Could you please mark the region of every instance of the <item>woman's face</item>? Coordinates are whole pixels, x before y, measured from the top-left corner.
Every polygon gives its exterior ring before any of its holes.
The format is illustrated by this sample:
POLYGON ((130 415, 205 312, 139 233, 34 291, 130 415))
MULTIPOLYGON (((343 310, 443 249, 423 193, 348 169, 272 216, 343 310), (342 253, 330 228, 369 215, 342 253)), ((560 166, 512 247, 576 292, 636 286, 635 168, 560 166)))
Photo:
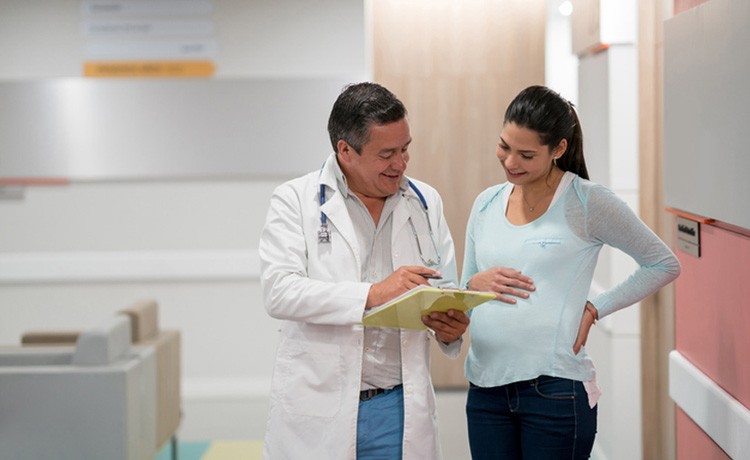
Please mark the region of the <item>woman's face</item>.
POLYGON ((539 134, 535 131, 519 126, 514 123, 510 122, 503 126, 498 143, 496 153, 499 160, 505 171, 508 181, 516 185, 528 185, 545 180, 553 166, 553 157, 557 156, 560 151, 564 151, 564 139, 554 151, 548 146, 541 144, 539 134))

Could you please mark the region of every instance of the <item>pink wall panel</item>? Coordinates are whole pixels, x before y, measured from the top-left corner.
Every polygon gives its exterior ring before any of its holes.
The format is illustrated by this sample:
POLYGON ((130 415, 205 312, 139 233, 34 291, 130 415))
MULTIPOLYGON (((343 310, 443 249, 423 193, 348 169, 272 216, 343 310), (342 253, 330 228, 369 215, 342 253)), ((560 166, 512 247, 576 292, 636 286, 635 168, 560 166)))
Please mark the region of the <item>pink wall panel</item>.
POLYGON ((674 0, 674 14, 677 14, 681 12, 696 6, 709 0, 674 0))
POLYGON ((701 224, 701 257, 697 258, 677 250, 677 255, 682 265, 682 273, 675 283, 676 309, 676 349, 726 391, 745 406, 750 408, 750 237, 711 225, 701 224))
MULTIPOLYGON (((750 236, 744 231, 737 233, 711 225, 701 224, 701 258, 696 258, 677 250, 677 255, 682 265, 682 274, 675 282, 676 310, 676 349, 716 383, 746 407, 750 407, 750 318, 750 236)), ((677 406, 676 415, 677 459, 682 460, 730 460, 729 456, 684 412, 677 406)), ((709 0, 674 0, 674 15, 678 14, 709 0)))
POLYGON ((676 431, 679 442, 677 446, 677 458, 681 460, 732 460, 712 439, 681 410, 677 407, 676 412, 676 431))

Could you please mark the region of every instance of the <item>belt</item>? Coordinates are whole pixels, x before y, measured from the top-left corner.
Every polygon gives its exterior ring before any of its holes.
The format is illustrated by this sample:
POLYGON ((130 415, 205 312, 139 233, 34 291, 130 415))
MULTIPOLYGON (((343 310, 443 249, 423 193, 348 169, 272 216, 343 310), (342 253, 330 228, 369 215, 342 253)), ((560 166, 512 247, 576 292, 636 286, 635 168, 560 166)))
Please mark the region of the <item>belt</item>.
POLYGON ((371 399, 376 396, 385 392, 393 390, 402 386, 400 384, 390 389, 385 389, 379 388, 364 390, 360 392, 359 399, 361 401, 366 401, 371 399))

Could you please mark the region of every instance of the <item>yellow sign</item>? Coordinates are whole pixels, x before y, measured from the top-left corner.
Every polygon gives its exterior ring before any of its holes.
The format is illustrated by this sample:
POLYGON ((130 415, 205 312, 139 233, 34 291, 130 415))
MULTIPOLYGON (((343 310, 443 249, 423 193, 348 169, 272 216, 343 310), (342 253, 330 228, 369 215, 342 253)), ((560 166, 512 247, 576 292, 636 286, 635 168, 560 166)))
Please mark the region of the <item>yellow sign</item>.
POLYGON ((83 72, 84 77, 101 78, 164 78, 187 77, 210 77, 215 73, 215 67, 213 62, 204 60, 198 61, 92 61, 84 63, 83 72))

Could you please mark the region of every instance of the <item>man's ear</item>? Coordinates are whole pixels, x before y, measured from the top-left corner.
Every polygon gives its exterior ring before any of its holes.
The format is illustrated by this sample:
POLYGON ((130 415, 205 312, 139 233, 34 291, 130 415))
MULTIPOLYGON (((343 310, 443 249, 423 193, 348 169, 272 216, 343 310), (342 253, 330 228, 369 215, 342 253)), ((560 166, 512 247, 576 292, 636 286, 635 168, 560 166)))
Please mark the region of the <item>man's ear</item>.
POLYGON ((356 155, 355 151, 347 142, 341 139, 337 143, 337 153, 340 160, 346 163, 350 162, 351 155, 356 155))

